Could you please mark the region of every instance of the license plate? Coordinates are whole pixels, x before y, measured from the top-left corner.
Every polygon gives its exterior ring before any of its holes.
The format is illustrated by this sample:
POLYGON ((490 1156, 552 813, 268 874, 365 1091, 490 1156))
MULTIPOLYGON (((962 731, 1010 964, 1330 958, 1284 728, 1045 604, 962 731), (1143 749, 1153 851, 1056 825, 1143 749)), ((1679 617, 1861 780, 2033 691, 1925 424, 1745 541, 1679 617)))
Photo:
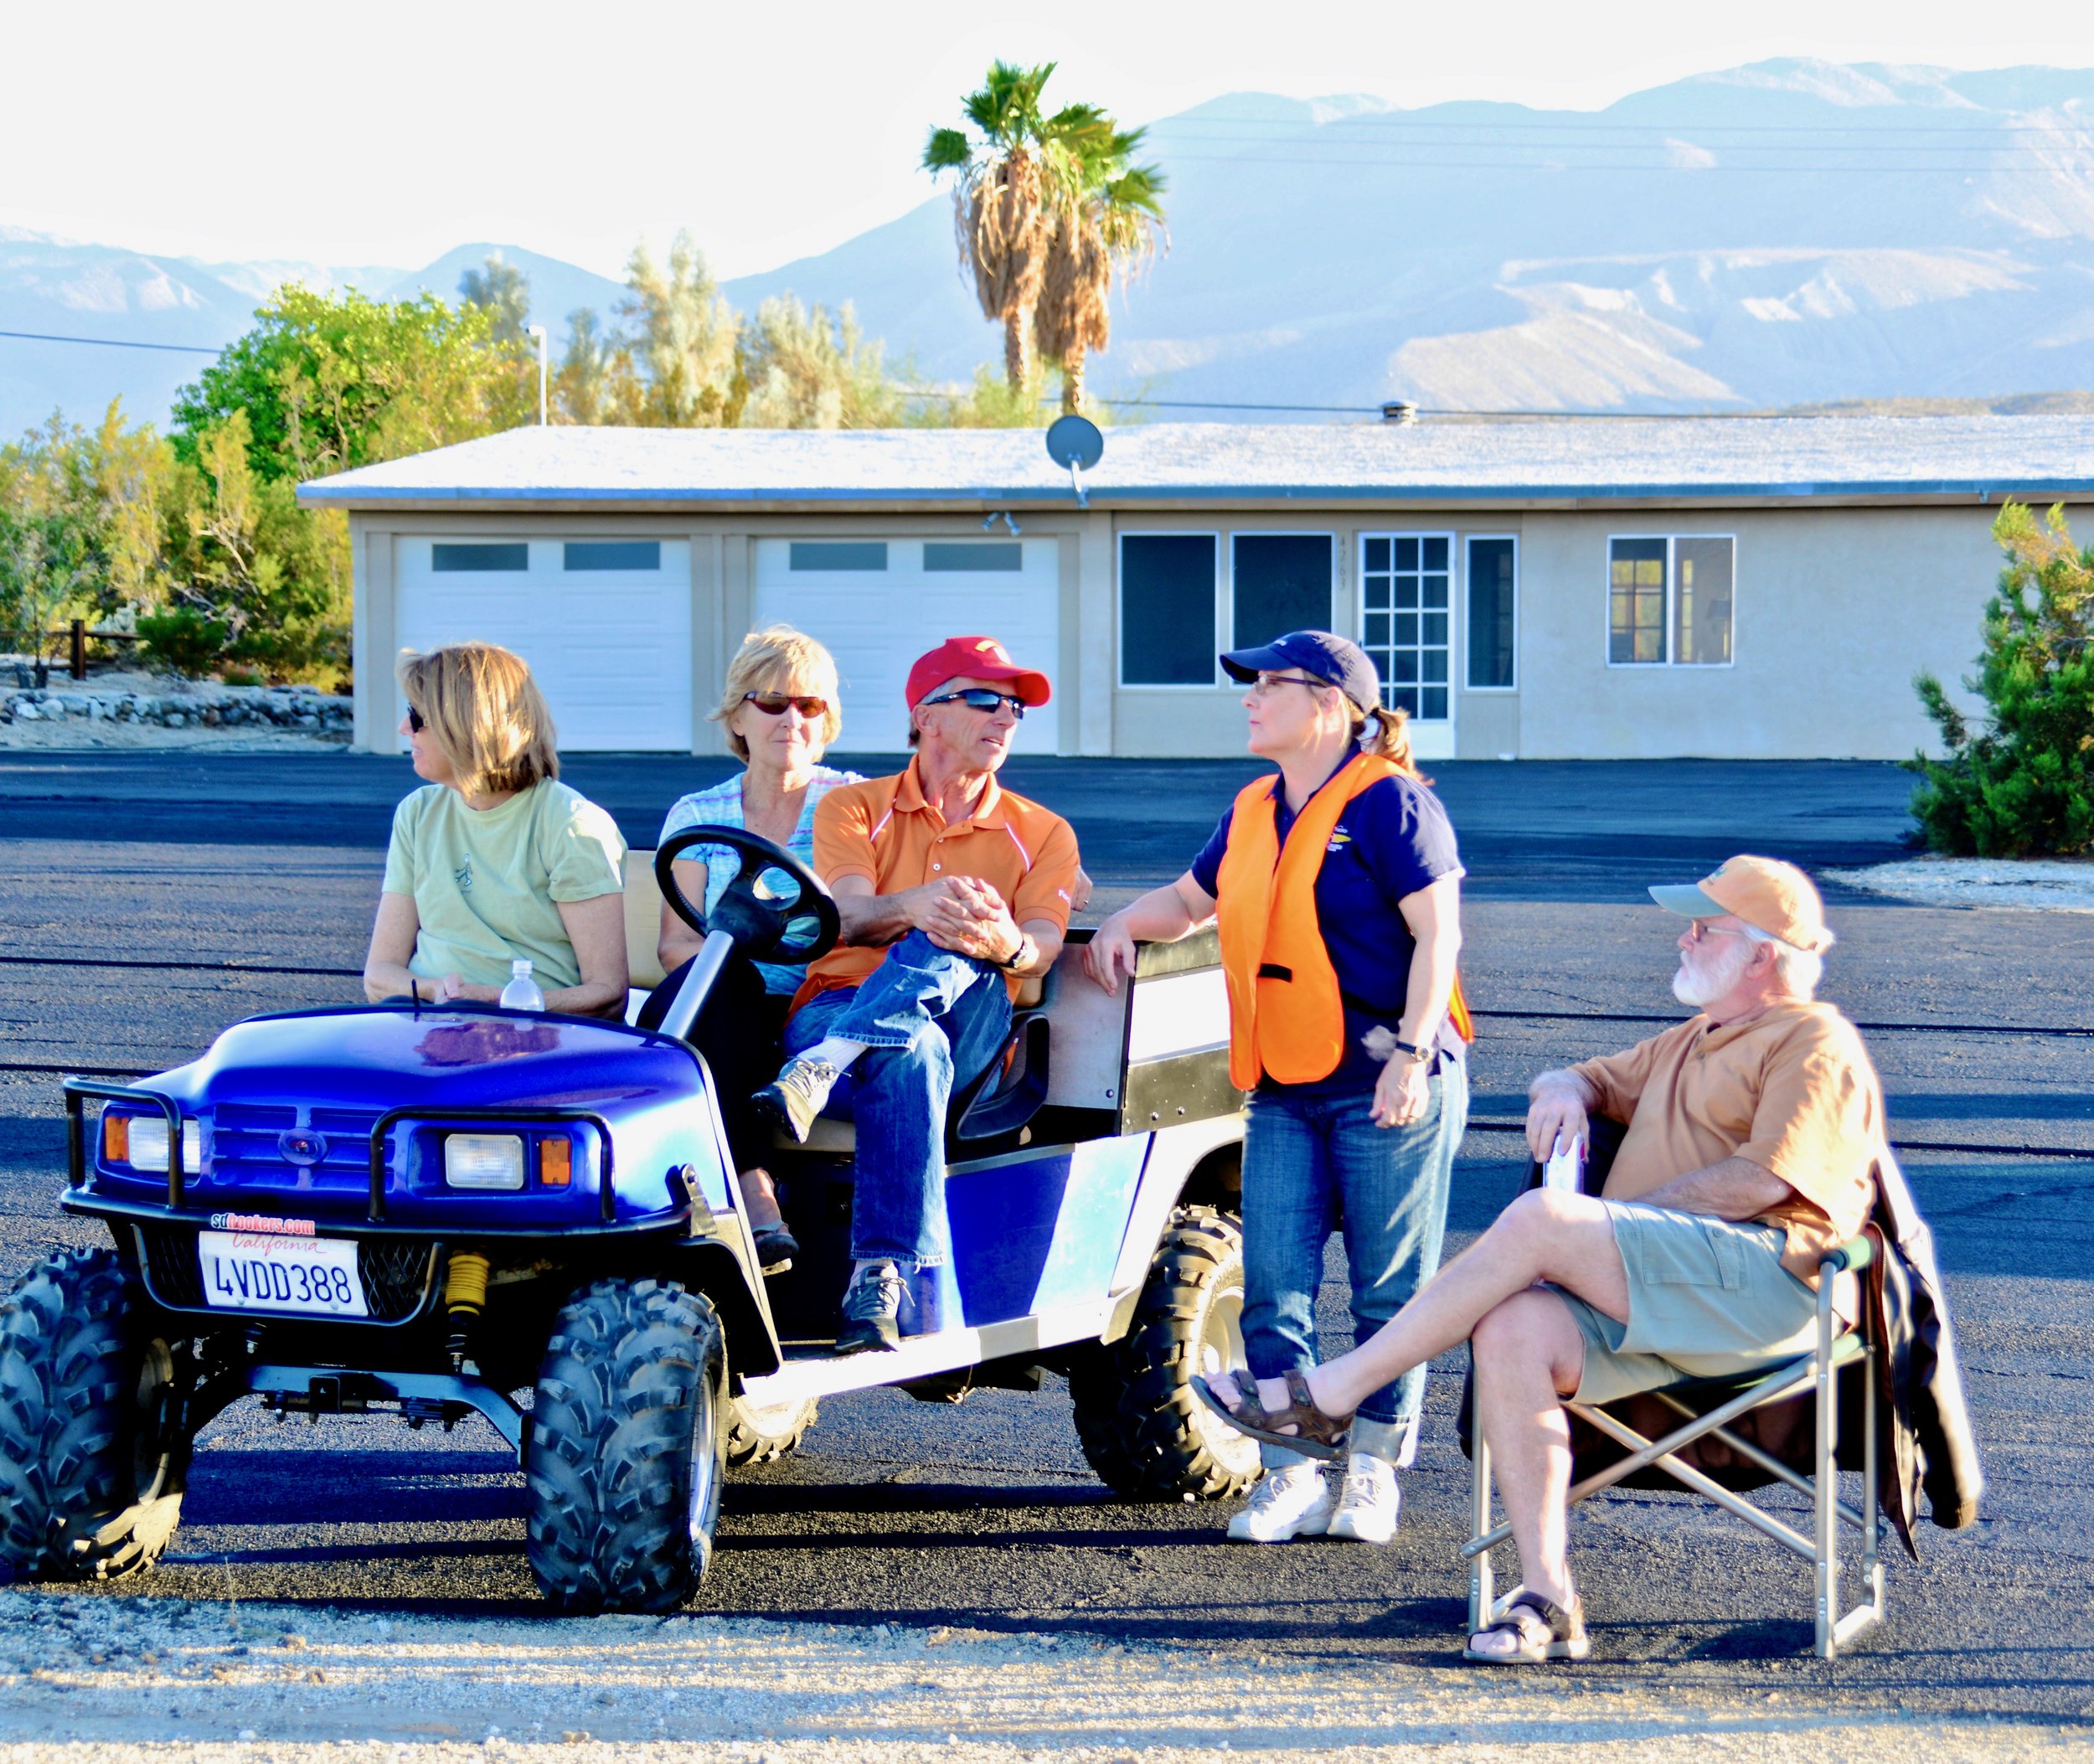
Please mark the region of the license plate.
POLYGON ((358 1272, 354 1240, 204 1230, 199 1233, 198 1244, 207 1302, 222 1308, 358 1318, 369 1316, 358 1272))

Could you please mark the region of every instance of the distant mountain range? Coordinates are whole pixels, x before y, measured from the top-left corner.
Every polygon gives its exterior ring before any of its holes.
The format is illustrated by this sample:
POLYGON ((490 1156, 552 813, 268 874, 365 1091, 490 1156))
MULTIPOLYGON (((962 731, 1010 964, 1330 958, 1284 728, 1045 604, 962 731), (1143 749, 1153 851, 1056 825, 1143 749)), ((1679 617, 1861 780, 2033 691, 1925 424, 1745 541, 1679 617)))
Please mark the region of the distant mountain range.
POLYGON ((554 312, 553 346, 565 341, 565 314, 587 305, 605 313, 623 291, 619 283, 565 262, 511 246, 460 245, 419 271, 379 267, 348 268, 293 261, 213 264, 64 240, 0 226, 0 330, 157 345, 152 349, 55 343, 0 336, 0 438, 11 437, 57 410, 91 426, 113 397, 121 395, 130 416, 164 424, 173 394, 209 364, 209 354, 188 352, 199 347, 214 352, 250 327, 256 305, 287 281, 334 290, 353 286, 374 297, 403 299, 426 290, 455 302, 462 271, 480 266, 497 248, 530 278, 534 313, 554 312))
MULTIPOLYGON (((1723 409, 1901 397, 1941 399, 2094 387, 2094 71, 2025 68, 1977 73, 1784 59, 1682 80, 1586 113, 1470 101, 1406 111, 1359 97, 1308 101, 1235 94, 1154 124, 1148 144, 1169 178, 1170 252, 1116 305, 1114 346, 1093 367, 1096 390, 1173 402, 1368 408, 1392 395, 1446 409, 1723 409)), ((287 275, 390 294, 426 286, 446 295, 491 247, 467 245, 417 271, 184 263, 0 232, 0 328, 216 344, 238 333, 256 295, 287 275)), ((957 273, 948 204, 936 199, 829 252, 726 285, 744 310, 774 291, 856 307, 865 329, 929 378, 961 380, 1000 348, 957 273)), ((154 416, 203 359, 0 342, 0 433, 59 405, 84 417, 120 389, 136 413, 154 416)), ((532 277, 534 310, 557 322, 578 305, 608 309, 616 285, 553 260, 503 248, 532 277)))

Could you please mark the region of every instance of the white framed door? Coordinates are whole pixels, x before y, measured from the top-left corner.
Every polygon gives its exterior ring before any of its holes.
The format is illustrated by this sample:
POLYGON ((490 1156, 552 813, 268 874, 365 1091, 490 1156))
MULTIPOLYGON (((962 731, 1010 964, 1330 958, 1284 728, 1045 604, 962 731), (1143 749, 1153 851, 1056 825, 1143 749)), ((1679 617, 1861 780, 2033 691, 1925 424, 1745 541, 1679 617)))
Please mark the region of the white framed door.
POLYGON ((1456 696, 1452 676, 1455 536, 1450 533, 1383 532, 1359 535, 1359 640, 1380 673, 1385 704, 1407 711, 1413 752, 1421 759, 1444 759, 1454 756, 1456 696))

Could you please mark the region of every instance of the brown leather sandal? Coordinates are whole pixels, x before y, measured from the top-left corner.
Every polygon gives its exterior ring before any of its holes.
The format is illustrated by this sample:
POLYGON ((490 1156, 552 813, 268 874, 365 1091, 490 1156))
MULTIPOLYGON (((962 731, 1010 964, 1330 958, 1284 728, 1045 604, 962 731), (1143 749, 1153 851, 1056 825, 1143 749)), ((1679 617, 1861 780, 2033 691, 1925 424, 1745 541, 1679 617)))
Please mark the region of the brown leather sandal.
POLYGON ((1473 1632, 1462 1656, 1469 1661, 1493 1665, 1537 1663, 1555 1659, 1584 1659, 1590 1652, 1590 1642, 1584 1622, 1581 1602, 1575 1595, 1568 1611, 1534 1591, 1523 1590, 1514 1594, 1502 1618, 1473 1632), (1507 1652, 1479 1651, 1473 1645, 1480 1637, 1507 1633, 1516 1638, 1519 1646, 1507 1652))
POLYGON ((1284 1375, 1292 1401, 1288 1408, 1269 1413, 1261 1406, 1256 1379, 1248 1379, 1232 1369, 1221 1374, 1240 1400, 1235 1410, 1225 1404, 1204 1377, 1195 1375, 1189 1381, 1196 1397, 1232 1427, 1250 1436, 1315 1457, 1334 1461, 1344 1456, 1352 1415, 1333 1417, 1318 1407, 1302 1371, 1292 1368, 1284 1375), (1292 1425, 1293 1433, 1278 1431, 1292 1425))

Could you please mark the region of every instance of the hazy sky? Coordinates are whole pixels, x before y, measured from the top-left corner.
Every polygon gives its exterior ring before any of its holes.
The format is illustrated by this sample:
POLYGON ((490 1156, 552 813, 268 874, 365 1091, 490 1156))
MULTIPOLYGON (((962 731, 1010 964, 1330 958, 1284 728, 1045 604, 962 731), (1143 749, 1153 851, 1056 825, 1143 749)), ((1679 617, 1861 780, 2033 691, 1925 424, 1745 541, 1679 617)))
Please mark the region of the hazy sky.
POLYGON ((915 168, 928 126, 949 121, 992 57, 1060 62, 1050 95, 1101 102, 1127 122, 1146 121, 1231 90, 1374 94, 1409 106, 1472 96, 1585 110, 1674 77, 1783 54, 1975 67, 2094 64, 2094 6, 2086 0, 2028 0, 2010 8, 1911 0, 1756 0, 1747 7, 1659 0, 1538 4, 1145 0, 1038 8, 805 1, 469 4, 447 0, 93 4, 12 0, 0 10, 0 223, 197 257, 417 266, 456 243, 510 241, 616 275, 634 239, 691 227, 723 274, 751 272, 829 246, 922 200, 934 187, 915 168))

